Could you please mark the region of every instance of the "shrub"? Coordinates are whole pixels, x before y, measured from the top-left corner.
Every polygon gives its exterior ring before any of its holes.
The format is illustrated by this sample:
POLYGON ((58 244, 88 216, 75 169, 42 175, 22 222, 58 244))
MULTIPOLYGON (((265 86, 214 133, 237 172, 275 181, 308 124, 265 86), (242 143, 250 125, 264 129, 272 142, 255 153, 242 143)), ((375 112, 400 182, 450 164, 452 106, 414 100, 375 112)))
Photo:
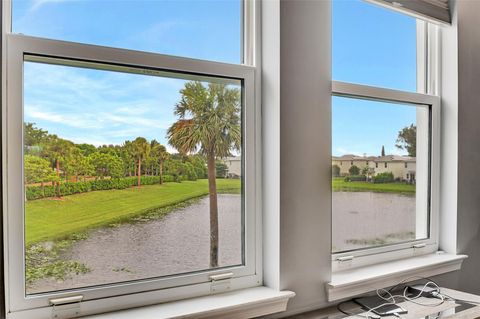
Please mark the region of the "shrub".
POLYGON ((366 181, 366 176, 364 175, 356 175, 352 176, 349 176, 350 181, 354 182, 355 181, 359 181, 363 182, 366 181))
POLYGON ((335 177, 339 177, 340 175, 340 167, 338 165, 334 164, 333 166, 332 164, 332 176, 335 177))
MULTIPOLYGON (((60 195, 63 196, 100 190, 123 189, 129 188, 137 185, 137 177, 126 177, 124 178, 98 179, 97 180, 78 182, 69 182, 60 184, 60 195)), ((48 185, 50 186, 44 186, 43 190, 41 186, 26 186, 26 194, 27 200, 31 200, 56 196, 55 191, 55 186, 48 185)), ((141 185, 152 185, 160 183, 160 176, 141 176, 141 185)), ((172 182, 173 178, 169 175, 165 175, 163 178, 164 182, 172 182)))
POLYGON ((394 182, 394 177, 393 173, 389 172, 385 172, 383 173, 377 174, 377 175, 373 177, 373 182, 376 183, 390 183, 394 182))
POLYGON ((360 169, 355 165, 354 165, 350 167, 349 170, 350 175, 359 175, 360 173, 360 169))

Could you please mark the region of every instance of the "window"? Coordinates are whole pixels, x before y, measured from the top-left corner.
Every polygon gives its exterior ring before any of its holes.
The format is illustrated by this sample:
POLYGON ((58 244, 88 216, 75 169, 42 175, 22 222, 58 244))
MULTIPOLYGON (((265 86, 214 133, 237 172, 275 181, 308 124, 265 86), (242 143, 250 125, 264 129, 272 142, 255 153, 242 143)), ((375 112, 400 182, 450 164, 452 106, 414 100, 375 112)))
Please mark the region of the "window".
MULTIPOLYGON (((21 311, 28 317, 43 318, 40 312, 51 314, 52 301, 71 296, 82 299, 82 313, 102 312, 127 307, 119 296, 132 295, 128 307, 171 300, 171 296, 185 297, 185 286, 196 295, 204 295, 224 289, 232 290, 261 284, 261 268, 256 166, 258 128, 255 120, 259 111, 255 106, 255 66, 199 60, 57 40, 72 40, 98 44, 111 44, 42 34, 55 40, 7 33, 7 73, 6 142, 3 150, 7 156, 5 194, 8 204, 8 311, 13 313, 21 311), (218 275, 229 280, 228 286, 216 287, 212 280, 218 275), (154 291, 157 298, 144 297, 154 291)), ((64 7, 75 4, 58 3, 58 15, 63 17, 64 7)), ((207 6, 208 2, 199 1, 189 10, 192 15, 199 4, 207 6)), ((48 14, 34 6, 30 14, 48 14)), ((88 1, 77 6, 103 5, 88 1)), ((90 31, 79 28, 79 34, 87 36, 90 31)), ((176 2, 163 4, 173 7, 176 2)))
POLYGON ((118 1, 114 0, 98 1, 93 0, 79 1, 51 1, 13 0, 12 5, 12 32, 31 36, 121 48, 152 52, 232 63, 242 63, 242 17, 241 0, 227 0, 223 1, 205 0, 200 1, 190 0, 179 1, 171 0, 156 1, 138 0, 118 1))
MULTIPOLYGON (((419 198, 423 194, 417 188, 428 187, 429 169, 424 163, 428 163, 429 149, 416 147, 416 141, 409 141, 412 145, 411 151, 421 161, 417 167, 418 184, 406 185, 403 178, 407 172, 399 161, 408 155, 405 151, 398 155, 390 155, 392 163, 383 162, 383 169, 372 171, 374 184, 366 180, 356 182, 354 187, 343 179, 335 178, 333 182, 332 207, 332 252, 337 253, 428 238, 429 230, 429 216, 425 213, 429 206, 429 197, 419 198), (372 193, 372 186, 376 188, 372 193)), ((381 158, 380 149, 383 144, 386 150, 393 148, 396 142, 396 134, 404 127, 409 127, 412 123, 417 129, 416 139, 430 140, 430 111, 428 106, 390 103, 335 96, 332 102, 332 137, 335 144, 350 143, 354 145, 364 145, 364 150, 371 156, 381 158), (369 118, 376 118, 376 122, 385 123, 373 128, 365 128, 364 121, 369 118)), ((362 171, 361 174, 367 175, 368 171, 362 171)))
POLYGON ((332 66, 333 80, 376 86, 415 92, 417 88, 417 71, 416 30, 417 26, 416 19, 378 6, 372 5, 360 0, 343 1, 333 0, 332 7, 333 39, 332 66))
POLYGON ((332 120, 332 157, 348 154, 362 155, 374 161, 375 168, 360 170, 360 178, 353 180, 332 177, 332 270, 358 267, 363 265, 436 251, 438 247, 438 241, 439 111, 439 98, 433 95, 436 91, 432 82, 436 75, 435 53, 438 49, 435 37, 436 26, 363 1, 337 1, 333 0, 333 49, 332 120), (426 71, 432 76, 427 79, 426 71))

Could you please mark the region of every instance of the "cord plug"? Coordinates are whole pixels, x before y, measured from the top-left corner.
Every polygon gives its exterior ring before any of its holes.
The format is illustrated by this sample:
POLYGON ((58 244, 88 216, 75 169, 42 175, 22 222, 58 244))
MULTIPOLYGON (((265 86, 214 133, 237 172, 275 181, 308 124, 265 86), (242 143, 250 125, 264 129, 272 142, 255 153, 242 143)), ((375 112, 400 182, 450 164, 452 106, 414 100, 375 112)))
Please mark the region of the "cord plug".
POLYGON ((418 297, 436 298, 440 298, 440 291, 438 287, 433 287, 427 286, 420 284, 421 285, 416 285, 408 286, 407 291, 411 296, 418 297))

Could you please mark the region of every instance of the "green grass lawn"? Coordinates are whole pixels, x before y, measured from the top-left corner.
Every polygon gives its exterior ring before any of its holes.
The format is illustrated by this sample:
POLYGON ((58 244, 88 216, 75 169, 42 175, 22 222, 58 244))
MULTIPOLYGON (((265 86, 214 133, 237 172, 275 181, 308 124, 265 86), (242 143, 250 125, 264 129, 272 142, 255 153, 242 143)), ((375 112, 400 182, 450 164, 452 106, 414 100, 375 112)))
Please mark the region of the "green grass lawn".
MULTIPOLYGON (((26 202, 26 245, 41 241, 59 239, 91 228, 109 224, 119 221, 129 219, 156 208, 165 207, 208 194, 208 183, 206 179, 197 181, 186 181, 179 183, 166 183, 162 185, 149 185, 138 188, 132 188, 121 190, 115 190, 97 191, 67 196, 60 200, 54 199, 41 199, 26 202)), ((240 193, 240 179, 217 179, 217 189, 219 193, 240 193)))
POLYGON ((340 191, 359 192, 373 192, 390 193, 413 194, 415 193, 415 185, 406 184, 402 183, 394 183, 376 184, 368 182, 345 182, 343 178, 333 178, 332 183, 332 188, 334 192, 340 191))

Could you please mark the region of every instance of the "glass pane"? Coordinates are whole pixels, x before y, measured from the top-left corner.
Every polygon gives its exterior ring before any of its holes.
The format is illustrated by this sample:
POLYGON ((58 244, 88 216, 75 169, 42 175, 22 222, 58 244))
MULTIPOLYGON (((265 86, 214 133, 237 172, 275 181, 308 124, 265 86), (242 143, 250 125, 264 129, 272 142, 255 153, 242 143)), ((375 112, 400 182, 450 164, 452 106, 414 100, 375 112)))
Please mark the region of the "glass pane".
POLYGON ((241 0, 161 0, 157 1, 145 0, 94 0, 72 1, 30 0, 13 0, 12 17, 12 32, 46 38, 151 52, 232 63, 241 63, 241 49, 242 45, 241 30, 242 20, 241 0))
POLYGON ((95 69, 94 63, 78 67, 42 63, 28 58, 24 65, 24 123, 25 233, 26 292, 31 294, 150 278, 244 264, 242 169, 241 81, 200 77, 162 72, 154 76, 141 74, 144 70, 133 73, 95 69))
POLYGON ((411 105, 389 103, 338 97, 332 98, 332 148, 332 249, 334 253, 428 238, 429 228, 429 130, 430 117, 428 107, 418 107, 411 105))
POLYGON ((332 68, 334 80, 384 87, 409 91, 416 91, 417 76, 416 61, 416 19, 360 0, 334 0, 332 9, 333 15, 333 43, 332 68))

